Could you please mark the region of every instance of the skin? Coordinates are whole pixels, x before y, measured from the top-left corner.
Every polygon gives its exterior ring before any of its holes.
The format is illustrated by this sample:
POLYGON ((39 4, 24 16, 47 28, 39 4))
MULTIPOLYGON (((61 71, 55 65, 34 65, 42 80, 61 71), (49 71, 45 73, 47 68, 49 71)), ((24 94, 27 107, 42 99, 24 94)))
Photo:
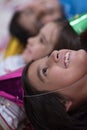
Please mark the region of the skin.
MULTIPOLYGON (((56 19, 57 18, 61 17, 61 8, 60 3, 56 0, 50 0, 50 3, 49 0, 43 0, 45 1, 40 0, 39 4, 37 8, 40 6, 41 6, 44 11, 45 15, 44 14, 41 20, 42 23, 44 24, 51 21, 56 19)), ((39 12, 40 12, 40 11, 39 10, 39 12)))
POLYGON ((87 62, 87 53, 83 50, 76 51, 68 50, 64 49, 66 50, 54 51, 53 51, 49 57, 46 57, 36 61, 32 63, 28 70, 28 77, 31 83, 36 89, 41 91, 45 90, 50 91, 57 90, 57 92, 62 94, 68 96, 72 102, 72 108, 77 106, 79 105, 86 100, 87 100, 87 80, 86 82, 87 76, 87 66, 86 68, 87 62), (69 61, 66 65, 65 63, 66 55, 69 54, 67 58, 69 58, 69 61), (78 92, 79 90, 79 94, 78 92))
POLYGON ((36 33, 37 33, 38 29, 40 29, 43 25, 56 19, 60 17, 61 17, 61 8, 59 3, 55 0, 54 1, 52 0, 50 2, 47 0, 43 1, 37 1, 25 6, 20 9, 18 9, 22 12, 18 21, 20 24, 22 26, 33 33, 33 34, 36 33))
POLYGON ((34 37, 28 39, 28 43, 25 50, 23 54, 23 57, 26 63, 32 61, 30 60, 35 60, 39 58, 43 57, 49 54, 53 49, 56 43, 57 38, 58 40, 57 36, 58 38, 58 34, 60 31, 60 27, 57 27, 59 26, 55 24, 57 23, 51 22, 49 23, 43 27, 38 35, 34 37))

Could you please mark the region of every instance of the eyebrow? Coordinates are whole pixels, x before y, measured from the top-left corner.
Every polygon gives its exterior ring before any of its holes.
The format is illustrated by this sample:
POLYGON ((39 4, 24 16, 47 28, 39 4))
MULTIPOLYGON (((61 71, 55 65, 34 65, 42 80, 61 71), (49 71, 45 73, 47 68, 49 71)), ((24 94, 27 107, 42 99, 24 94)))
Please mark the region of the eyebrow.
POLYGON ((37 75, 40 81, 42 81, 44 84, 44 81, 40 73, 40 67, 38 67, 37 70, 37 75))

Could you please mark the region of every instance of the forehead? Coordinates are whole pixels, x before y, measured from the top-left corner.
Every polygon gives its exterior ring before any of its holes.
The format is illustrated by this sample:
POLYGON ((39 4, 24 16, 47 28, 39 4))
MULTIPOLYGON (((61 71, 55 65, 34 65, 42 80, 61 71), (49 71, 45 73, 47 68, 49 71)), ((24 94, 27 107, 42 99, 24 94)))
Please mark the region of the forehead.
POLYGON ((46 24, 41 30, 40 32, 44 34, 48 40, 52 40, 49 42, 55 41, 55 40, 58 36, 62 27, 61 28, 60 23, 58 26, 58 23, 53 22, 49 22, 51 23, 46 24))
POLYGON ((42 31, 39 31, 45 35, 47 40, 51 42, 54 41, 56 37, 56 36, 60 31, 60 27, 56 24, 58 23, 52 22, 51 22, 47 24, 40 30, 42 31), (51 41, 50 40, 51 38, 51 41))

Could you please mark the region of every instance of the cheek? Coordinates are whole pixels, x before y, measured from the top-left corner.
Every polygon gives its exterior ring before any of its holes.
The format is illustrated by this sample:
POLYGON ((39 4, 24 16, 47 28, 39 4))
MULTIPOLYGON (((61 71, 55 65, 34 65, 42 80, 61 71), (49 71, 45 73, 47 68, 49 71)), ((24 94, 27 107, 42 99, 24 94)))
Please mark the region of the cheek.
POLYGON ((71 74, 69 78, 72 79, 73 83, 75 79, 76 81, 77 79, 77 81, 81 79, 87 72, 87 66, 86 68, 87 64, 87 60, 86 56, 85 58, 83 54, 83 57, 81 53, 81 56, 80 56, 71 62, 69 69, 69 73, 71 74))
POLYGON ((73 84, 74 83, 78 81, 79 77, 77 74, 76 76, 74 72, 73 74, 73 69, 68 70, 70 69, 58 68, 55 67, 55 69, 52 69, 49 74, 48 77, 49 75, 50 84, 55 87, 55 89, 68 86, 73 84))
POLYGON ((43 46, 38 46, 33 49, 33 54, 32 55, 36 58, 40 58, 44 56, 46 48, 43 46))
POLYGON ((66 71, 62 68, 54 67, 56 68, 51 69, 48 75, 51 85, 52 84, 56 86, 61 86, 65 85, 66 80, 66 76, 64 75, 66 75, 66 71))
POLYGON ((85 67, 80 66, 80 63, 79 65, 71 68, 69 72, 70 74, 69 73, 69 78, 73 84, 74 83, 77 82, 79 80, 86 74, 85 67))

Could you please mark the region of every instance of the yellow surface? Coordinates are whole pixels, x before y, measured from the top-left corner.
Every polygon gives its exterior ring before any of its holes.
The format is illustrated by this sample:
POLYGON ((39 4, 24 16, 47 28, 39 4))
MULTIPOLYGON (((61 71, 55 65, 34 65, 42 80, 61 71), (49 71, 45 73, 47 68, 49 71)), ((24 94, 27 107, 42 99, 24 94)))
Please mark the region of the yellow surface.
POLYGON ((9 56, 20 54, 23 52, 24 48, 24 46, 20 43, 18 39, 14 38, 11 38, 10 41, 11 42, 9 42, 4 55, 4 58, 7 58, 9 56))

